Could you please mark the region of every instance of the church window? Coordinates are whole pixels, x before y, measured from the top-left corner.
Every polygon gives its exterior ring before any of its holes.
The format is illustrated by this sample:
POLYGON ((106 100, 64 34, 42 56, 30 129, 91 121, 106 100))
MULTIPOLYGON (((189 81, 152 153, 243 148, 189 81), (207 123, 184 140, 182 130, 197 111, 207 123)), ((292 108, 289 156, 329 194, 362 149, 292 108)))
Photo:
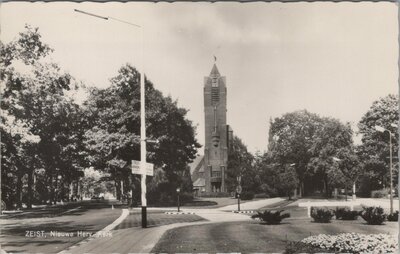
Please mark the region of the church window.
POLYGON ((219 92, 219 88, 217 87, 212 87, 211 95, 212 99, 212 103, 214 104, 219 102, 219 97, 220 99, 219 92))
POLYGON ((221 172, 219 171, 212 171, 212 177, 221 177, 221 172))
POLYGON ((215 77, 213 78, 212 79, 212 87, 218 87, 218 81, 217 83, 218 79, 215 77))

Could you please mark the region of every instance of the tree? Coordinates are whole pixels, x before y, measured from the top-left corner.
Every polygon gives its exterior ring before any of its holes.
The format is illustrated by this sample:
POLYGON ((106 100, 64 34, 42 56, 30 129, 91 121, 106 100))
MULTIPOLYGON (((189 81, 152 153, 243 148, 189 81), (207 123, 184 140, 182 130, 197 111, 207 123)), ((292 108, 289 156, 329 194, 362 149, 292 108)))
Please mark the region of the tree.
MULTIPOLYGON (((285 114, 271 122, 269 133, 269 141, 268 160, 272 167, 284 172, 291 171, 293 166, 297 174, 301 196, 306 192, 310 192, 322 187, 318 183, 323 183, 323 188, 327 196, 330 192, 330 186, 341 186, 345 184, 345 176, 337 167, 332 159, 338 152, 341 148, 349 148, 353 145, 351 128, 349 124, 342 124, 339 120, 326 117, 322 117, 304 110, 285 114)), ((287 173, 289 178, 293 176, 289 173, 287 173)), ((274 177, 280 177, 279 175, 274 177)))
POLYGON ((316 131, 319 129, 322 124, 321 118, 317 115, 304 110, 285 114, 281 117, 270 121, 269 138, 269 145, 268 149, 273 161, 282 165, 291 164, 295 167, 299 181, 300 195, 304 194, 305 183, 307 179, 307 167, 313 155, 311 148, 313 144, 316 131))
POLYGON ((227 185, 227 190, 230 192, 234 192, 237 185, 238 185, 237 178, 239 176, 241 176, 241 183, 244 191, 258 192, 259 183, 257 180, 257 173, 253 165, 253 158, 252 154, 248 152, 247 148, 244 144, 241 139, 234 135, 228 150, 228 166, 226 183, 227 185))
POLYGON ((355 195, 356 187, 356 183, 359 178, 363 175, 363 169, 361 165, 359 160, 359 156, 357 154, 354 146, 348 146, 350 147, 345 147, 341 149, 340 148, 336 156, 339 160, 340 161, 337 161, 339 169, 341 172, 345 177, 347 181, 345 182, 346 186, 346 197, 347 195, 347 187, 353 186, 353 195, 355 195))
POLYGON ((284 165, 278 173, 275 179, 276 181, 276 187, 279 193, 280 193, 287 196, 290 201, 293 192, 297 187, 299 183, 299 182, 296 171, 295 170, 292 166, 288 165, 284 165))
POLYGON ((352 135, 353 134, 350 124, 344 125, 338 119, 326 118, 321 118, 322 123, 314 134, 313 141, 310 151, 313 155, 313 156, 309 163, 309 170, 311 170, 314 175, 314 181, 323 180, 325 192, 326 197, 330 195, 330 186, 339 186, 344 185, 345 181, 342 171, 338 170, 333 159, 334 155, 335 157, 341 148, 342 153, 346 151, 350 152, 353 144, 352 135))
MULTIPOLYGON (((379 126, 389 130, 393 135, 392 140, 392 144, 393 158, 398 150, 398 141, 399 139, 396 126, 399 120, 398 109, 398 96, 393 95, 389 95, 374 102, 368 111, 364 115, 358 125, 360 134, 362 134, 362 143, 358 149, 358 153, 365 169, 365 176, 363 180, 363 189, 365 194, 368 195, 371 190, 377 189, 389 185, 389 134, 386 130, 384 133, 378 132, 375 128, 375 126, 379 126)), ((398 164, 398 160, 394 160, 393 170, 394 174, 394 183, 397 184, 398 164)))
MULTIPOLYGON (((104 89, 91 89, 89 98, 85 103, 85 113, 88 124, 91 128, 85 133, 85 144, 91 165, 96 168, 110 173, 118 189, 119 182, 125 178, 125 186, 131 186, 134 193, 138 194, 140 189, 136 176, 131 176, 131 160, 140 160, 140 74, 133 66, 125 65, 119 71, 117 76, 111 79, 111 87, 104 89)), ((195 130, 191 123, 186 117, 187 110, 177 106, 177 102, 168 97, 164 97, 160 91, 156 90, 151 82, 145 79, 146 113, 146 132, 148 139, 157 139, 159 143, 148 147, 147 161, 154 163, 155 167, 160 169, 164 172, 163 177, 156 179, 161 179, 164 184, 163 191, 170 195, 175 195, 175 190, 179 185, 185 191, 191 191, 192 187, 187 176, 187 164, 195 158, 197 150, 200 146, 195 138, 195 130)), ((157 191, 150 188, 149 195, 157 191)), ((162 183, 150 186, 157 187, 162 183)))
MULTIPOLYGON (((55 64, 44 61, 44 58, 52 52, 51 48, 42 42, 38 29, 26 26, 26 31, 20 34, 18 39, 7 44, 1 44, 1 51, 2 59, 0 73, 2 84, 2 96, 1 108, 5 116, 2 120, 3 126, 7 126, 6 117, 11 118, 20 123, 26 130, 27 136, 32 135, 36 137, 36 142, 16 142, 12 144, 4 144, 2 138, 2 146, 6 147, 11 153, 9 159, 14 159, 5 170, 4 174, 12 179, 16 179, 17 192, 13 201, 17 200, 17 205, 21 206, 22 179, 24 175, 28 175, 27 204, 29 208, 32 202, 33 182, 35 168, 45 168, 50 202, 56 202, 56 189, 63 190, 64 180, 70 178, 84 166, 83 156, 80 152, 82 132, 80 108, 66 93, 71 90, 77 88, 77 84, 69 74, 64 72, 55 64), (15 66, 16 61, 25 64, 26 71, 22 74, 15 66)), ((9 134, 10 138, 5 138, 5 142, 13 142, 13 136, 9 134)), ((2 127, 2 137, 7 137, 6 129, 2 127)), ((2 198, 7 195, 2 192, 2 198)))

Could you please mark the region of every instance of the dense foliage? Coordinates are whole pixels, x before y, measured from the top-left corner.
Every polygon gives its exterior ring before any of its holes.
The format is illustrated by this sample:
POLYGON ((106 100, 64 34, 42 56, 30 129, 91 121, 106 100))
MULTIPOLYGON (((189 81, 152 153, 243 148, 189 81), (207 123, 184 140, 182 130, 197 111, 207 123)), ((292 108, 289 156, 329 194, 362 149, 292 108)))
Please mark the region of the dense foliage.
MULTIPOLYGON (((364 174, 362 175, 360 188, 363 195, 369 198, 371 190, 378 190, 390 186, 390 171, 389 167, 390 145, 389 146, 390 140, 389 130, 392 136, 391 140, 392 146, 393 157, 397 157, 398 148, 398 140, 399 140, 397 128, 399 119, 398 110, 399 97, 394 95, 389 95, 374 102, 370 108, 362 118, 358 125, 359 131, 362 136, 362 144, 360 145, 358 154, 360 159, 364 165, 364 174), (388 131, 381 132, 376 129, 376 126, 381 127, 388 131)), ((396 186, 398 177, 398 160, 393 158, 393 185, 396 186)))
MULTIPOLYGON (((139 134, 140 118, 140 74, 134 67, 127 65, 122 67, 106 89, 90 88, 86 91, 89 95, 83 105, 75 100, 75 94, 84 92, 86 87, 47 58, 53 50, 43 42, 38 29, 27 26, 25 31, 19 34, 18 38, 6 44, 0 43, 1 64, 0 69, 2 99, 1 104, 1 119, 2 187, 1 198, 6 204, 8 208, 19 207, 24 203, 29 207, 34 203, 54 203, 61 200, 67 200, 77 196, 78 189, 89 194, 95 189, 103 191, 117 190, 118 200, 132 191, 134 196, 140 195, 139 178, 131 174, 131 160, 140 160, 139 134), (89 166, 100 172, 102 176, 97 179, 83 174, 89 166), (110 182, 115 184, 111 189, 110 182)), ((146 121, 148 139, 156 139, 160 142, 155 145, 148 144, 148 161, 154 163, 156 168, 154 177, 149 180, 149 200, 166 199, 175 200, 176 187, 181 187, 183 197, 185 192, 191 192, 192 188, 187 164, 194 158, 200 146, 195 138, 195 129, 186 117, 187 110, 179 107, 176 101, 162 95, 149 80, 146 80, 146 121)))
POLYGON ((228 166, 227 177, 226 181, 228 192, 234 192, 239 183, 237 181, 237 177, 241 175, 241 181, 240 183, 244 191, 258 192, 257 186, 259 185, 258 175, 252 165, 254 159, 252 154, 248 151, 246 146, 241 139, 234 135, 232 140, 230 140, 228 152, 228 166))
POLYGON ((324 190, 325 195, 329 196, 333 188, 343 187, 347 186, 356 179, 350 171, 355 169, 359 162, 353 157, 354 150, 352 137, 353 133, 350 126, 343 124, 337 119, 322 117, 304 110, 285 114, 282 117, 274 119, 271 123, 269 134, 269 149, 263 160, 268 162, 270 166, 262 166, 266 170, 278 172, 274 177, 275 186, 268 186, 276 189, 279 193, 283 192, 290 197, 295 189, 299 189, 300 194, 310 194, 317 190, 324 190), (334 157, 343 157, 343 161, 340 165, 333 160, 334 157), (288 181, 281 181, 286 178, 288 181))
POLYGON ((276 212, 272 211, 265 210, 264 212, 259 212, 258 210, 257 214, 252 215, 251 218, 254 219, 259 219, 269 225, 273 225, 280 224, 283 219, 288 218, 290 217, 290 213, 280 214, 284 211, 283 210, 275 211, 276 212))
POLYGON ((398 221, 399 215, 399 211, 395 211, 393 214, 389 214, 387 217, 387 220, 390 221, 398 221))
POLYGON ((68 73, 64 73, 56 64, 43 60, 53 51, 50 47, 42 42, 38 29, 26 26, 26 32, 20 33, 17 39, 7 44, 1 43, 0 51, 2 56, 0 69, 2 98, 1 105, 2 114, 1 121, 2 165, 2 198, 6 203, 8 207, 16 206, 21 208, 23 200, 29 208, 33 202, 55 202, 68 193, 68 186, 82 175, 82 170, 86 165, 81 141, 83 136, 84 123, 81 109, 69 94, 80 87, 68 73), (17 68, 22 64, 23 68, 17 68), (26 182, 27 188, 23 187, 26 182))
MULTIPOLYGON (((89 99, 84 103, 90 127, 85 134, 85 144, 87 148, 91 165, 97 169, 108 173, 115 182, 118 190, 121 181, 125 182, 124 186, 129 186, 127 191, 131 190, 137 200, 140 193, 139 177, 130 175, 132 160, 140 160, 140 74, 134 67, 127 65, 120 69, 117 76, 111 79, 111 86, 105 89, 91 89, 89 99)), ((160 200, 164 202, 173 202, 176 196, 175 191, 178 186, 185 192, 190 192, 192 188, 187 164, 193 160, 200 146, 195 139, 195 130, 190 121, 185 118, 187 110, 178 107, 177 102, 168 97, 164 97, 160 91, 156 90, 151 82, 145 79, 146 89, 145 97, 146 105, 146 135, 152 140, 158 140, 158 144, 148 144, 148 161, 154 164, 157 169, 155 175, 149 183, 149 201, 154 202, 160 200)))
POLYGON ((360 215, 368 224, 373 225, 380 225, 386 220, 387 216, 384 211, 384 209, 380 207, 376 207, 372 206, 373 207, 363 207, 363 211, 360 214, 360 215))
POLYGON ((311 216, 314 220, 315 222, 320 223, 330 223, 333 216, 334 216, 334 212, 333 211, 329 209, 321 208, 311 207, 311 216))
POLYGON ((329 251, 333 251, 336 253, 398 253, 398 242, 397 237, 391 235, 385 234, 369 234, 369 235, 357 233, 343 233, 336 235, 331 235, 321 234, 305 238, 301 242, 317 248, 325 249, 329 251))
POLYGON ((347 208, 339 208, 337 207, 335 211, 335 215, 336 219, 341 220, 357 220, 359 213, 358 211, 352 211, 347 208))

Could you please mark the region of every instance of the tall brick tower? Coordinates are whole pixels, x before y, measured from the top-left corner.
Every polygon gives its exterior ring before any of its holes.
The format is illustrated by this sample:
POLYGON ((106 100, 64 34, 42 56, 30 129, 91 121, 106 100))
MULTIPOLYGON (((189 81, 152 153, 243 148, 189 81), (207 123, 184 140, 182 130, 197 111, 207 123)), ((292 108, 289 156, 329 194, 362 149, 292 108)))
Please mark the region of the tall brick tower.
POLYGON ((225 192, 227 191, 225 183, 228 158, 228 134, 229 128, 226 117, 227 109, 227 97, 226 78, 221 76, 215 64, 214 65, 209 76, 204 78, 204 100, 205 122, 205 139, 204 164, 205 192, 225 192))

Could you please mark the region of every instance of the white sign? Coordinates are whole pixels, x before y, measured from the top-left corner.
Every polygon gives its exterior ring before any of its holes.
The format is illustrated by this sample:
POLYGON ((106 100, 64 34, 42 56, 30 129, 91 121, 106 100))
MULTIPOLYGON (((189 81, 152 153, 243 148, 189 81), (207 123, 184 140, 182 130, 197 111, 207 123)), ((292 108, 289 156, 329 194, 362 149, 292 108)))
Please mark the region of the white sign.
MULTIPOLYGON (((132 174, 143 174, 140 170, 140 161, 132 160, 132 174)), ((153 176, 154 174, 154 164, 150 163, 146 163, 146 170, 145 174, 149 176, 153 176)))

